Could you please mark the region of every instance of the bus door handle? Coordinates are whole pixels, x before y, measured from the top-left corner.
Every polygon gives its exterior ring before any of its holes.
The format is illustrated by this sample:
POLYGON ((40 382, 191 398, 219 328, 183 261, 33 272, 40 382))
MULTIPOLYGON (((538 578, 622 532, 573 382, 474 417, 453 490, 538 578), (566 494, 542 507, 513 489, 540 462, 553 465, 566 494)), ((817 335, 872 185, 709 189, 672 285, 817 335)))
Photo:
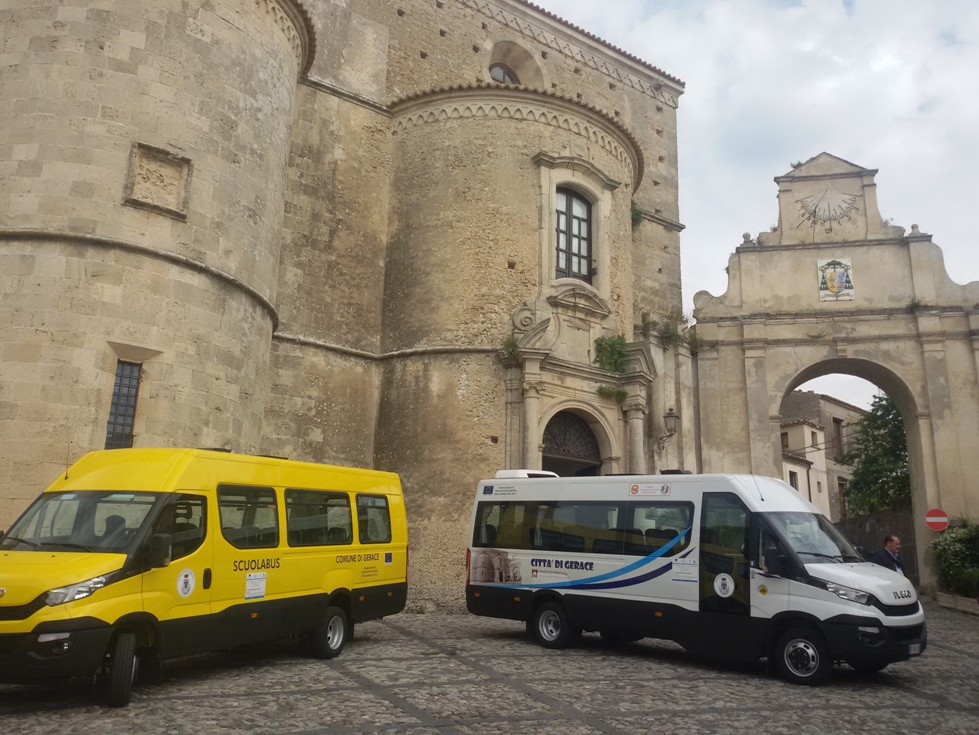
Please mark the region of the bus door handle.
POLYGON ((204 589, 208 589, 211 587, 212 579, 212 572, 210 568, 205 568, 203 575, 203 580, 202 584, 204 589))

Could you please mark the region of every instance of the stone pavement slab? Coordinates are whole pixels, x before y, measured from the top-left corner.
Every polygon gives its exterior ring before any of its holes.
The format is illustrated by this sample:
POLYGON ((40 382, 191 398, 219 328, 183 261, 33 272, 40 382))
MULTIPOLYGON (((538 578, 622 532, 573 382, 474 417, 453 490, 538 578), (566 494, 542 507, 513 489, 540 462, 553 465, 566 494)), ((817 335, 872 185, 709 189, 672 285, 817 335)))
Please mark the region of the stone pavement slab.
POLYGON ((0 728, 11 735, 92 734, 184 735, 246 733, 302 735, 520 735, 534 733, 629 735, 637 733, 768 735, 937 733, 942 735, 979 733, 979 618, 927 603, 930 647, 922 657, 892 666, 876 676, 862 676, 842 665, 827 684, 817 688, 792 686, 767 673, 764 663, 740 666, 697 659, 673 644, 648 640, 616 647, 588 634, 577 648, 549 652, 526 638, 523 624, 455 614, 406 614, 358 626, 356 637, 339 658, 324 662, 308 657, 300 644, 280 644, 191 658, 167 664, 162 685, 137 687, 130 707, 106 709, 97 690, 85 682, 46 688, 0 686, 0 728))

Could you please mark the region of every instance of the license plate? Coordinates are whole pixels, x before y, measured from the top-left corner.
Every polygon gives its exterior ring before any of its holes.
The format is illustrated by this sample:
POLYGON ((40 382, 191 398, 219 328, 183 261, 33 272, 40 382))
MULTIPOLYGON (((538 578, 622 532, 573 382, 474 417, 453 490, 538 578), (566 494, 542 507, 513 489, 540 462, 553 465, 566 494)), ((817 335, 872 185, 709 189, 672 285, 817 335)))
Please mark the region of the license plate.
POLYGON ((921 654, 921 643, 915 643, 913 644, 909 644, 908 648, 908 652, 910 656, 915 656, 921 654))

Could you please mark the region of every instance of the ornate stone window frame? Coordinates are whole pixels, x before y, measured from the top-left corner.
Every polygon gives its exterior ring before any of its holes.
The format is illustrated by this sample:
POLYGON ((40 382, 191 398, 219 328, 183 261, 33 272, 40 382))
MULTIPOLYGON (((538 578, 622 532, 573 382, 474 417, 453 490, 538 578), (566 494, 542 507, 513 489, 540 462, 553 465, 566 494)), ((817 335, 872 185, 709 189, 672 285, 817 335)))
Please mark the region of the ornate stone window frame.
POLYGON ((539 271, 541 275, 541 289, 544 295, 553 295, 574 284, 594 289, 599 297, 606 300, 610 299, 611 233, 609 218, 612 201, 612 193, 620 186, 620 182, 613 180, 588 160, 578 155, 554 156, 541 152, 532 159, 540 171, 541 222, 539 271), (557 258, 555 239, 557 221, 555 199, 558 188, 573 190, 591 203, 591 255, 593 272, 590 284, 578 278, 556 278, 557 258))

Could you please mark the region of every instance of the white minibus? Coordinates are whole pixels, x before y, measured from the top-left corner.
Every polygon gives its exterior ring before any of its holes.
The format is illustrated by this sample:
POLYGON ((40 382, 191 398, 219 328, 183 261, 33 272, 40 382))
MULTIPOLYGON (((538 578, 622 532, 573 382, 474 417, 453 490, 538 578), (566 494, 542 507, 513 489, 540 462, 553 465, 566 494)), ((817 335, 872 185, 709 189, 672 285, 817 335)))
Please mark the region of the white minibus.
POLYGON ((864 560, 824 515, 781 480, 751 475, 685 475, 581 477, 523 477, 511 470, 477 484, 467 555, 467 608, 473 614, 527 622, 527 631, 548 649, 572 645, 583 631, 594 631, 611 640, 631 641, 646 637, 673 640, 696 654, 749 662, 766 657, 785 679, 798 684, 816 684, 828 678, 835 662, 845 662, 858 671, 872 672, 922 653, 927 645, 924 615, 913 585, 904 576, 864 560))

